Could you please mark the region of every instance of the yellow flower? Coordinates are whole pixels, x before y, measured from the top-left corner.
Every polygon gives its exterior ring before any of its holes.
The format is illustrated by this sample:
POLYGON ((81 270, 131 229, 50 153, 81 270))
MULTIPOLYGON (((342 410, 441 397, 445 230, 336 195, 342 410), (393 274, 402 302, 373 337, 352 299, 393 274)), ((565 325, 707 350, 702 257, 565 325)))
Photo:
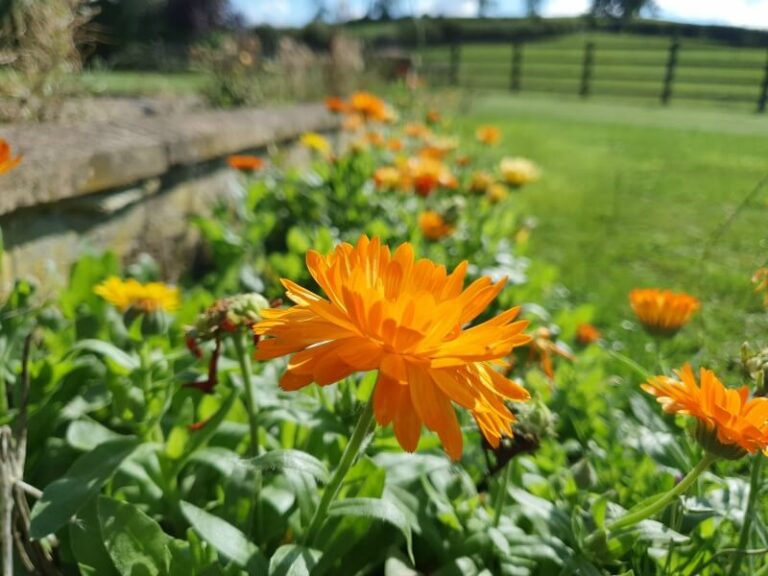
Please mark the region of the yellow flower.
POLYGON ((494 177, 489 173, 482 171, 477 171, 472 174, 469 187, 471 192, 481 194, 487 192, 490 187, 495 183, 494 177))
POLYGON ((446 221, 440 213, 430 210, 422 212, 419 216, 418 223, 424 237, 430 240, 438 240, 453 233, 455 227, 446 221))
POLYGON ((694 313, 700 308, 700 301, 687 293, 674 293, 670 290, 648 289, 635 289, 630 292, 630 305, 640 321, 648 331, 654 334, 669 336, 674 334, 689 322, 694 313))
POLYGON ((665 412, 682 414, 696 418, 698 422, 696 437, 706 450, 722 457, 733 458, 768 449, 768 399, 761 397, 749 399, 749 389, 745 386, 737 390, 726 388, 713 372, 702 368, 700 372, 700 388, 697 383, 694 371, 687 363, 681 370, 675 372, 678 380, 662 375, 651 378, 642 388, 647 392, 657 397, 665 412))
POLYGON ((509 192, 506 186, 498 183, 494 183, 488 188, 486 192, 486 196, 490 202, 494 204, 502 201, 507 198, 509 192))
POLYGON ((476 139, 482 144, 490 146, 498 144, 501 139, 501 131, 497 127, 489 125, 479 126, 476 132, 476 139))
POLYGON ((538 180, 540 176, 540 171, 537 165, 525 158, 504 158, 500 164, 500 171, 506 183, 515 187, 519 187, 538 180))
POLYGON ((400 170, 393 166, 386 166, 375 169, 373 176, 376 187, 381 188, 390 189, 400 187, 402 180, 402 175, 400 170))
POLYGON ((163 311, 170 312, 180 308, 180 297, 178 289, 159 282, 154 282, 142 284, 134 279, 123 280, 113 275, 94 288, 94 293, 98 295, 121 311, 133 309, 143 312, 150 312, 163 311))
POLYGON ((331 151, 331 146, 328 140, 323 136, 317 133, 310 132, 302 135, 300 139, 300 143, 307 148, 317 152, 324 156, 329 156, 331 151))
POLYGON ((280 385, 287 390, 298 390, 314 382, 325 387, 357 372, 378 370, 378 377, 372 401, 375 418, 382 427, 393 423, 396 437, 406 451, 416 450, 423 424, 437 433, 451 458, 458 459, 462 451, 463 437, 451 400, 470 411, 490 445, 497 447, 502 436, 511 436, 514 417, 504 402, 528 400, 528 392, 496 370, 505 356, 531 339, 523 333, 527 322, 514 322, 520 308, 514 308, 470 329, 465 326, 480 315, 505 285, 483 276, 463 290, 468 263, 464 261, 449 275, 444 267, 425 259, 416 260, 411 244, 402 244, 393 254, 377 240, 362 236, 355 246, 341 243, 328 257, 309 251, 306 266, 326 295, 326 299, 286 279, 282 282, 295 306, 285 310, 267 309, 262 311, 263 320, 254 327, 255 334, 268 337, 260 341, 256 356, 260 361, 292 354, 280 385))
POLYGON ((23 158, 21 155, 13 156, 11 148, 7 141, 1 138, 0 139, 0 175, 9 172, 18 166, 21 162, 23 158))

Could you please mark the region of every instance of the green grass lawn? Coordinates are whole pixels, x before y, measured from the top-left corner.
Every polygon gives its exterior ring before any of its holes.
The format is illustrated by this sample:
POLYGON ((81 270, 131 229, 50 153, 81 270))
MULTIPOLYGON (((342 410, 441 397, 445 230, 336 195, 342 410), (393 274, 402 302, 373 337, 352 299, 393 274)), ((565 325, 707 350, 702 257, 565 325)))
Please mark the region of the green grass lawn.
MULTIPOLYGON (((528 42, 523 47, 521 91, 578 93, 581 83, 585 43, 592 42, 594 46, 591 93, 597 95, 625 95, 629 93, 642 100, 658 101, 663 84, 670 42, 669 38, 644 36, 633 34, 584 33, 528 42)), ((737 48, 694 39, 682 39, 675 76, 673 99, 722 101, 745 107, 755 107, 765 71, 765 50, 758 48, 737 48)), ((480 89, 509 89, 512 49, 510 43, 462 44, 458 78, 460 85, 480 89)), ((422 51, 423 60, 433 80, 447 82, 449 55, 449 46, 431 46, 422 51)))
POLYGON ((130 72, 110 71, 106 72, 86 71, 72 80, 76 83, 75 88, 83 89, 90 93, 99 95, 122 96, 141 96, 162 94, 171 95, 178 95, 199 93, 205 87, 206 79, 204 74, 192 72, 180 73, 130 72))
POLYGON ((632 318, 626 295, 632 287, 664 287, 691 292, 703 300, 702 310, 694 322, 670 347, 679 362, 701 347, 703 364, 715 365, 736 356, 744 339, 768 345, 768 316, 749 279, 755 270, 768 261, 768 185, 752 192, 768 174, 768 117, 703 109, 666 109, 601 102, 557 101, 542 98, 487 95, 474 98, 465 121, 468 129, 479 123, 494 123, 503 128, 505 153, 530 157, 541 165, 545 174, 541 182, 518 193, 525 210, 539 221, 531 241, 532 257, 559 267, 562 281, 576 303, 592 303, 597 311, 596 321, 608 336, 627 342, 635 354, 649 339, 621 325, 632 318))

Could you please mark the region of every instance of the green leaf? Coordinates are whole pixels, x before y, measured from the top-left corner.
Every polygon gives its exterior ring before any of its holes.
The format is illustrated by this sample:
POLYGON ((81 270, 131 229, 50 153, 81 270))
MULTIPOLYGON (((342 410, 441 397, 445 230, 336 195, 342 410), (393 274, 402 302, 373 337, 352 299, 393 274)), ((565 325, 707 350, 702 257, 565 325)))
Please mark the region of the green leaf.
POLYGON ((92 352, 103 356, 127 371, 137 370, 140 366, 139 360, 108 342, 95 339, 84 339, 74 344, 70 349, 70 353, 85 351, 92 352))
POLYGON ((213 436, 232 408, 233 405, 238 396, 237 392, 232 392, 222 403, 215 413, 206 423, 201 430, 189 435, 185 445, 184 454, 176 461, 175 466, 176 474, 180 471, 191 456, 213 436))
POLYGON ((267 574, 267 565, 257 546, 250 542, 241 531, 226 521, 199 508, 187 502, 182 501, 180 505, 183 514, 197 532, 222 555, 244 568, 248 568, 248 574, 267 574))
POLYGON ((309 576, 312 570, 315 566, 322 553, 320 551, 296 545, 284 545, 276 550, 270 561, 269 568, 269 576, 309 576))
POLYGON ((373 498, 357 497, 334 502, 328 510, 328 516, 335 516, 346 517, 350 516, 374 519, 388 523, 399 529, 405 538, 409 558, 414 562, 412 547, 412 526, 407 517, 397 505, 387 500, 373 498))
POLYGON ((98 501, 98 513, 102 535, 107 550, 121 576, 151 576, 170 575, 169 568, 172 556, 170 548, 173 539, 164 533, 158 523, 145 514, 134 505, 101 496, 98 501))
POLYGON ((100 445, 106 442, 125 437, 116 433, 95 421, 91 420, 78 420, 71 423, 66 432, 66 438, 69 445, 78 450, 85 452, 93 450, 100 445))
POLYGON ((97 499, 94 498, 78 512, 76 520, 69 525, 70 548, 77 562, 78 568, 83 576, 117 576, 118 573, 104 545, 98 517, 97 499))
POLYGON ((101 488, 111 477, 123 461, 136 449, 140 441, 132 436, 113 440, 100 445, 92 451, 81 456, 77 459, 64 476, 50 484, 46 487, 41 498, 35 505, 31 513, 30 535, 36 540, 55 532, 67 523, 71 518, 84 504, 98 493, 101 488))
POLYGON ((325 480, 328 476, 328 472, 324 464, 314 457, 304 452, 296 450, 274 450, 263 455, 246 461, 249 465, 267 472, 288 469, 299 471, 310 475, 320 480, 325 480))

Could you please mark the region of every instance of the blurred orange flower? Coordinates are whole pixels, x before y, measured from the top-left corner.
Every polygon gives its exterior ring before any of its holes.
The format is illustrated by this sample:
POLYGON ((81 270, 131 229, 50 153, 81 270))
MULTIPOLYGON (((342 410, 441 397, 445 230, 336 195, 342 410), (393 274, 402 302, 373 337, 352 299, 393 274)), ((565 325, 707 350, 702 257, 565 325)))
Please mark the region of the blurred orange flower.
POLYGON ((529 360, 538 361, 541 369, 551 381, 554 377, 553 356, 559 356, 572 361, 574 357, 569 350, 557 344, 552 338, 552 333, 548 328, 540 327, 534 331, 529 347, 529 360))
POLYGON ((442 121, 442 116, 439 111, 435 110, 429 110, 426 114, 425 118, 428 124, 437 124, 442 121))
POLYGON ((477 140, 482 144, 490 146, 498 144, 501 139, 501 132, 499 128, 489 125, 479 126, 475 134, 477 140))
POLYGON ((417 139, 425 139, 431 135, 431 131, 426 125, 419 123, 407 123, 404 129, 407 136, 417 139))
POLYGON ((401 170, 393 166, 384 166, 376 169, 373 176, 376 187, 389 189, 402 187, 403 176, 401 170))
POLYGON ((649 332, 658 335, 670 336, 674 334, 689 322, 694 313, 700 308, 700 301, 687 293, 675 293, 669 290, 649 289, 633 289, 629 296, 632 309, 640 321, 649 332))
POLYGON ((502 289, 505 282, 494 283, 485 276, 463 289, 468 263, 464 261, 449 275, 444 267, 425 259, 416 260, 412 245, 404 243, 393 253, 377 239, 362 236, 355 245, 341 244, 327 257, 310 250, 307 255, 307 268, 328 297, 328 300, 284 278, 282 282, 295 306, 284 310, 268 309, 261 312, 264 319, 254 327, 255 334, 263 336, 255 356, 261 361, 292 354, 280 385, 286 390, 298 390, 314 382, 325 387, 357 372, 378 370, 378 377, 372 400, 375 419, 382 427, 393 423, 396 439, 407 452, 416 450, 423 424, 438 434, 450 458, 459 459, 464 440, 451 400, 470 411, 488 442, 496 448, 502 436, 511 436, 514 417, 504 402, 529 400, 528 391, 495 370, 502 358, 531 339, 522 332, 528 323, 515 320, 520 309, 514 308, 472 328, 462 328, 481 314, 502 289))
POLYGON ((421 196, 426 197, 433 193, 438 187, 454 189, 458 186, 458 181, 442 162, 431 158, 420 157, 409 159, 407 166, 409 180, 412 184, 415 192, 421 196))
POLYGON ((349 108, 368 121, 383 122, 387 121, 390 117, 390 113, 385 102, 369 92, 356 92, 351 97, 349 101, 349 108))
POLYGON ((465 167, 469 166, 472 162, 472 158, 468 155, 464 154, 456 157, 456 162, 457 166, 461 167, 465 167))
POLYGON ((419 216, 418 223, 424 237, 430 240, 438 240, 453 233, 455 227, 446 221, 440 213, 430 210, 422 212, 419 216))
POLYGON ((11 147, 8 142, 0 138, 0 175, 9 172, 18 166, 21 162, 23 158, 21 155, 13 156, 11 147))
POLYGON ((585 346, 593 343, 599 341, 602 335, 600 331, 594 326, 588 323, 583 323, 578 326, 576 333, 576 339, 578 343, 585 346))
POLYGON ((395 152, 399 152, 403 150, 404 146, 402 139, 392 137, 387 142, 387 147, 390 151, 395 152))
POLYGON ((325 101, 326 108, 330 111, 334 113, 343 113, 348 110, 348 106, 346 102, 341 98, 337 97, 327 97, 325 101))
POLYGON ((486 196, 491 203, 495 204, 504 200, 509 195, 509 191, 507 187, 502 184, 494 183, 490 186, 489 186, 486 192, 486 196))
POLYGON ((691 365, 687 364, 676 373, 678 380, 664 375, 654 377, 642 386, 645 391, 657 397, 666 412, 692 416, 698 420, 696 437, 700 444, 711 453, 727 458, 738 458, 745 454, 768 450, 768 398, 759 397, 750 399, 748 387, 744 386, 737 390, 726 388, 712 371, 702 368, 699 375, 700 387, 691 365))
POLYGON ((258 171, 264 168, 266 162, 262 158, 250 155, 233 155, 228 157, 227 162, 230 167, 242 171, 258 171))

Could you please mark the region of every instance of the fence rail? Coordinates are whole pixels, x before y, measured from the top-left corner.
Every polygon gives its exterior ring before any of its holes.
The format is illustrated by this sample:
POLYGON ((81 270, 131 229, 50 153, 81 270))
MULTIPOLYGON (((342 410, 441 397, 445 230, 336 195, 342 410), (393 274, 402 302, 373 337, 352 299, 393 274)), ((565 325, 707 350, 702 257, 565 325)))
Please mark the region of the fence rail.
POLYGON ((422 68, 432 83, 485 89, 506 89, 514 93, 528 91, 577 94, 584 98, 601 95, 656 98, 665 106, 675 99, 713 100, 754 103, 758 112, 764 113, 768 107, 768 50, 763 60, 737 58, 735 53, 727 55, 707 46, 687 46, 672 38, 668 47, 614 45, 589 41, 579 48, 564 46, 544 46, 513 41, 507 50, 491 51, 485 45, 465 45, 458 42, 423 55, 422 68), (484 53, 479 55, 466 48, 483 46, 484 53))

